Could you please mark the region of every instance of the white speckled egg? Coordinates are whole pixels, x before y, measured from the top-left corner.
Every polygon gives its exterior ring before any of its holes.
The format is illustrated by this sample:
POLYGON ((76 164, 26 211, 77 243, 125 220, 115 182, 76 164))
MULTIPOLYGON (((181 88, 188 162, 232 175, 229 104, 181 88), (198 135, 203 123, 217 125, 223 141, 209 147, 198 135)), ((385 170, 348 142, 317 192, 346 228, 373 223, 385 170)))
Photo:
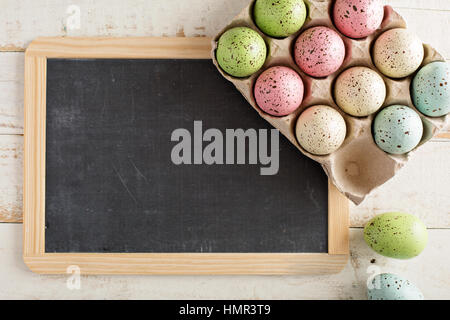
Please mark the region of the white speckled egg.
POLYGON ((423 133, 423 124, 419 115, 412 109, 406 106, 398 105, 394 105, 385 108, 379 112, 374 121, 373 128, 373 133, 376 144, 385 152, 393 154, 404 154, 414 149, 420 143, 423 133))
POLYGON ((414 104, 419 111, 424 114, 431 117, 440 117, 445 115, 450 112, 450 64, 443 62, 432 62, 420 69, 414 78, 412 85, 412 96, 414 104))
POLYGON ((353 67, 341 73, 336 81, 334 91, 336 102, 343 111, 351 115, 359 117, 367 116, 376 112, 381 107, 385 100, 386 96, 386 87, 382 77, 378 73, 367 67, 353 67))
POLYGON ((389 273, 383 273, 375 276, 369 284, 367 294, 369 300, 424 300, 424 297, 422 293, 416 286, 406 279, 397 275, 389 273))
POLYGON ((376 41, 373 50, 373 55, 374 63, 381 72, 387 76, 394 78, 400 78, 408 76, 415 72, 420 66, 424 57, 424 50, 422 42, 418 37, 407 30, 408 29, 397 28, 384 32, 376 41))
POLYGON ((317 105, 306 109, 300 116, 296 125, 296 134, 298 141, 303 148, 310 153, 317 155, 327 155, 337 150, 343 142, 346 136, 346 124, 344 119, 339 112, 331 107, 324 105, 317 105))

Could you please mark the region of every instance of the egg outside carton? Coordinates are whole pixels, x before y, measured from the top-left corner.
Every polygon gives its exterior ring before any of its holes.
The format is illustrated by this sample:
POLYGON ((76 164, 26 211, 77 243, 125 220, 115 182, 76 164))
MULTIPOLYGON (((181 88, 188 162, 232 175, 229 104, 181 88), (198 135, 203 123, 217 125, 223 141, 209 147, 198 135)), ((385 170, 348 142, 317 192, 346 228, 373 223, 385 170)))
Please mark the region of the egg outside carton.
MULTIPOLYGON (((363 39, 352 39, 345 36, 335 27, 332 18, 333 0, 305 0, 308 10, 308 16, 302 28, 296 33, 286 38, 280 39, 267 36, 255 25, 253 18, 253 1, 220 32, 212 41, 212 57, 215 65, 221 74, 237 88, 258 114, 276 128, 305 155, 321 164, 329 178, 344 195, 357 205, 361 203, 367 195, 393 177, 399 169, 403 167, 416 150, 435 135, 449 122, 450 116, 435 118, 424 116, 413 105, 410 92, 411 82, 415 74, 401 79, 392 79, 379 72, 372 60, 372 48, 375 41, 385 31, 396 28, 406 28, 406 23, 402 17, 389 6, 385 6, 384 19, 379 29, 373 34, 363 39), (346 114, 336 105, 333 92, 335 79, 345 70, 357 66, 368 67, 380 74, 385 82, 387 90, 386 98, 382 108, 396 104, 406 105, 414 109, 421 117, 424 127, 424 133, 420 144, 412 151, 403 155, 391 155, 378 148, 372 136, 372 123, 376 114, 360 118, 346 114), (301 71, 296 64, 293 57, 295 41, 300 34, 307 29, 316 26, 326 26, 338 32, 345 44, 346 56, 342 66, 333 74, 325 78, 314 78, 301 71), (259 33, 267 44, 268 54, 264 65, 259 71, 247 78, 236 78, 227 74, 219 67, 215 54, 218 40, 223 33, 233 27, 248 27, 259 33), (296 138, 295 129, 297 118, 308 107, 321 104, 328 105, 334 108, 344 117, 347 127, 347 135, 341 147, 330 155, 318 156, 310 153, 301 147, 296 138), (254 84, 259 75, 270 67, 279 65, 289 67, 299 73, 305 85, 305 95, 301 105, 295 112, 283 117, 275 117, 263 112, 257 105, 253 93, 254 84)), ((425 55, 421 67, 433 61, 445 61, 441 55, 431 46, 424 44, 425 55)))

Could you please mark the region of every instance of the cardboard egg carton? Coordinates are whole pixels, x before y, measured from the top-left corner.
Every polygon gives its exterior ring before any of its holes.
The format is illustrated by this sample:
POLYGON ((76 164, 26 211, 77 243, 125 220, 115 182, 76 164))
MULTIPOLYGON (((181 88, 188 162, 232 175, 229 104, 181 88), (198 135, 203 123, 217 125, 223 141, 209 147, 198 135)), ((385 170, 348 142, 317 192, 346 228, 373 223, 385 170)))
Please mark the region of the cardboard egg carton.
MULTIPOLYGON (((379 35, 388 30, 395 28, 406 28, 406 24, 402 17, 389 6, 385 7, 384 19, 379 29, 368 38, 357 40, 347 38, 336 29, 332 20, 332 9, 334 0, 305 0, 308 10, 308 18, 299 32, 287 38, 281 39, 271 38, 258 29, 253 20, 253 1, 227 26, 212 41, 212 55, 214 63, 223 76, 234 84, 254 109, 293 143, 303 154, 320 163, 329 177, 339 190, 356 204, 360 204, 370 192, 393 177, 400 168, 404 166, 414 151, 431 138, 448 123, 449 116, 438 118, 426 117, 416 110, 423 120, 424 130, 422 140, 416 149, 404 155, 393 155, 385 153, 376 145, 372 136, 372 122, 375 115, 362 118, 353 117, 345 113, 336 105, 333 95, 334 80, 346 69, 356 66, 364 66, 373 69, 383 77, 387 88, 387 95, 383 107, 395 104, 406 105, 415 109, 410 94, 410 85, 414 75, 398 80, 389 78, 380 73, 374 65, 371 56, 372 46, 379 35), (293 57, 293 48, 298 35, 307 29, 315 26, 326 26, 338 32, 344 41, 346 48, 346 56, 343 64, 337 72, 325 78, 314 78, 307 75, 298 68, 293 57), (268 55, 265 64, 258 72, 247 78, 235 78, 222 71, 217 62, 215 52, 219 38, 224 32, 233 27, 245 27, 256 30, 265 40, 268 50, 268 55), (282 117, 277 117, 264 113, 256 104, 253 93, 254 82, 262 72, 270 67, 279 65, 290 67, 300 73, 305 86, 305 95, 301 106, 292 114, 282 117), (341 147, 332 154, 324 156, 313 155, 302 148, 296 139, 295 128, 298 117, 308 107, 320 104, 329 105, 341 113, 347 123, 347 136, 341 147)), ((441 55, 428 45, 424 45, 425 57, 422 66, 434 61, 445 61, 441 55)))

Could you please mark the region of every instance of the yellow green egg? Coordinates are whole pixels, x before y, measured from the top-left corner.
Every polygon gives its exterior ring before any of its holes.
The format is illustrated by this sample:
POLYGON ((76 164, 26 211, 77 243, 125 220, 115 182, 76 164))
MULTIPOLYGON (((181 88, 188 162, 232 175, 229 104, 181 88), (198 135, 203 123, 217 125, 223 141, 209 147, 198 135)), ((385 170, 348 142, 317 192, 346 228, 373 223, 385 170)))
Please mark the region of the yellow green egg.
POLYGON ((418 218, 411 214, 394 212, 380 214, 368 222, 364 229, 364 239, 369 246, 378 253, 384 256, 400 259, 410 259, 420 254, 426 246, 428 239, 428 235, 426 227, 418 218))
POLYGON ((266 59, 267 51, 266 45, 264 39, 255 31, 246 27, 235 27, 225 32, 220 38, 217 45, 216 56, 218 63, 223 70, 230 75, 236 77, 248 77, 260 69, 263 65, 266 59))
POLYGON ((270 36, 279 38, 286 37, 297 32, 303 25, 306 19, 307 13, 307 9, 303 0, 256 0, 254 7, 254 17, 256 25, 266 34, 270 36))

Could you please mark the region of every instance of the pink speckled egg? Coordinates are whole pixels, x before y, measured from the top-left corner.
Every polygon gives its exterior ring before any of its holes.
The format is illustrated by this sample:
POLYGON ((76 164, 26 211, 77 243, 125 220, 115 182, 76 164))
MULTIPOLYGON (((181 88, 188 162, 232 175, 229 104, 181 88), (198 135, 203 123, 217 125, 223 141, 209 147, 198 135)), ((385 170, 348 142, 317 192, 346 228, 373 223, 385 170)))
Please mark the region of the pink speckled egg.
POLYGON ((345 46, 343 41, 339 35, 333 30, 327 27, 320 26, 308 29, 299 36, 295 44, 294 54, 296 63, 302 71, 314 77, 325 77, 337 71, 344 61, 345 55, 345 46))
POLYGON ((345 35, 352 38, 363 38, 369 36, 377 30, 381 24, 384 16, 384 9, 382 0, 336 0, 334 7, 333 14, 334 22, 337 28, 345 35))
POLYGON ((254 94, 257 105, 265 112, 271 115, 278 116, 284 116, 289 114, 296 110, 300 105, 303 99, 304 89, 303 81, 296 71, 290 68, 282 66, 276 66, 268 69, 259 76, 254 87, 254 94))

